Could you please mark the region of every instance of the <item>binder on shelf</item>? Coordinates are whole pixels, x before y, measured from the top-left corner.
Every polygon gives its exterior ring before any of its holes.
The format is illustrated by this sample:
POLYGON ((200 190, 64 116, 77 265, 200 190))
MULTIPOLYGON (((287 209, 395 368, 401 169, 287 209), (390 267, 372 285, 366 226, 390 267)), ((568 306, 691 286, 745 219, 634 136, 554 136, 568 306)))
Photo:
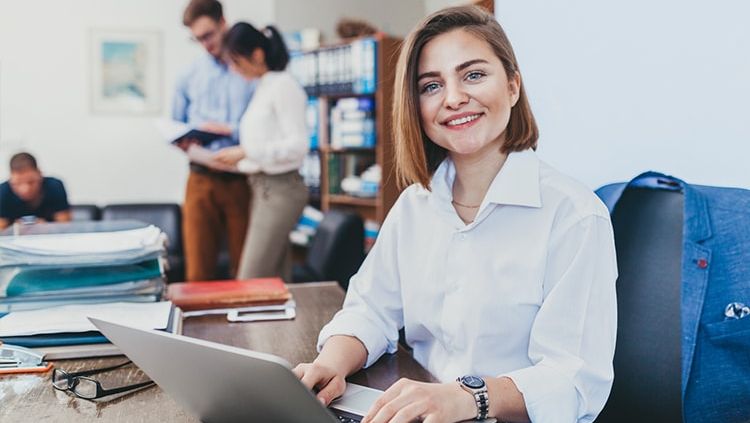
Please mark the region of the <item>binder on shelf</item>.
POLYGON ((306 111, 307 126, 309 134, 310 146, 310 150, 314 150, 318 149, 319 143, 319 128, 320 124, 319 120, 320 106, 320 102, 318 98, 312 97, 308 99, 306 111))
POLYGON ((301 84, 309 95, 371 94, 375 93, 377 88, 377 41, 373 38, 362 38, 343 45, 326 47, 312 52, 296 52, 290 53, 290 71, 301 84))
POLYGON ((350 97, 338 99, 330 112, 330 146, 334 149, 357 148, 375 148, 376 136, 374 112, 374 102, 372 97, 350 97))
POLYGON ((302 175, 304 184, 307 186, 311 195, 320 194, 321 174, 320 153, 316 151, 311 151, 306 156, 303 162, 302 168, 300 170, 300 174, 302 175))

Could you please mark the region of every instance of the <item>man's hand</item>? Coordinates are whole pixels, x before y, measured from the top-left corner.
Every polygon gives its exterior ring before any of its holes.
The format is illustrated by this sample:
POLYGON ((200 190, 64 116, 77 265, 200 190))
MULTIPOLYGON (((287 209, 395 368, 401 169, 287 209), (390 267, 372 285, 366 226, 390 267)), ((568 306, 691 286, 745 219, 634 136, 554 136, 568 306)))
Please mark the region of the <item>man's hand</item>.
POLYGON ((232 136, 232 129, 228 125, 215 122, 205 122, 199 126, 199 129, 203 131, 208 132, 214 133, 227 136, 232 136))

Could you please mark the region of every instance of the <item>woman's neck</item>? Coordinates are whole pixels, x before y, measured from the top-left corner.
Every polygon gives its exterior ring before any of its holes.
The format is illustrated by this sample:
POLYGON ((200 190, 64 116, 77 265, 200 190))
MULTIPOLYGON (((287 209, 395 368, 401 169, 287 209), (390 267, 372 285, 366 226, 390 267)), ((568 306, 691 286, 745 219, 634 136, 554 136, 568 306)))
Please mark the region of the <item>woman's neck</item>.
POLYGON ((451 157, 456 170, 456 177, 452 189, 454 201, 466 206, 478 206, 484 198, 493 180, 504 164, 507 158, 507 154, 496 149, 492 152, 471 157, 452 155, 451 157))

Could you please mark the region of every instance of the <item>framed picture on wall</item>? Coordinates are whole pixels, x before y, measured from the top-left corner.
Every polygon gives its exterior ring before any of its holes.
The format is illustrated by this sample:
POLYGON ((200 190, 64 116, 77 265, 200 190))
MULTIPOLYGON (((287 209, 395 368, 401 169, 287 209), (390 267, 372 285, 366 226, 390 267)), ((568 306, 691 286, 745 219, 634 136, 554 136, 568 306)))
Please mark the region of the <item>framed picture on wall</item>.
POLYGON ((91 109, 93 113, 120 114, 158 114, 161 108, 162 100, 161 76, 162 72, 161 59, 161 34, 157 31, 140 31, 92 29, 90 34, 91 62, 91 109))

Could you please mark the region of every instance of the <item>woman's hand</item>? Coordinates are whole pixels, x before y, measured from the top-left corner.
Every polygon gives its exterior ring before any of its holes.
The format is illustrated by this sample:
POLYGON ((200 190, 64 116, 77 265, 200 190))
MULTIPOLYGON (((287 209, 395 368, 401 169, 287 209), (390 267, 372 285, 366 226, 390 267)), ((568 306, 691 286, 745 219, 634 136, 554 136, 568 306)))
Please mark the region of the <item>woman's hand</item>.
POLYGON ((199 129, 203 131, 208 132, 214 133, 227 136, 232 136, 232 129, 228 125, 215 122, 205 122, 199 126, 199 129))
POLYGON ((393 385, 375 402, 361 423, 404 423, 419 420, 427 423, 448 422, 455 422, 474 419, 477 414, 476 404, 472 395, 462 389, 457 382, 445 383, 424 383, 406 379, 401 379, 393 385))
POLYGON ((344 375, 340 374, 332 367, 314 362, 312 363, 303 363, 296 366, 293 370, 294 373, 308 389, 318 389, 316 396, 326 406, 330 404, 332 400, 336 399, 345 392, 346 384, 344 375))
POLYGON ((221 150, 214 154, 213 159, 222 164, 232 166, 236 166, 236 164, 246 156, 246 154, 243 148, 239 146, 225 148, 221 150))

